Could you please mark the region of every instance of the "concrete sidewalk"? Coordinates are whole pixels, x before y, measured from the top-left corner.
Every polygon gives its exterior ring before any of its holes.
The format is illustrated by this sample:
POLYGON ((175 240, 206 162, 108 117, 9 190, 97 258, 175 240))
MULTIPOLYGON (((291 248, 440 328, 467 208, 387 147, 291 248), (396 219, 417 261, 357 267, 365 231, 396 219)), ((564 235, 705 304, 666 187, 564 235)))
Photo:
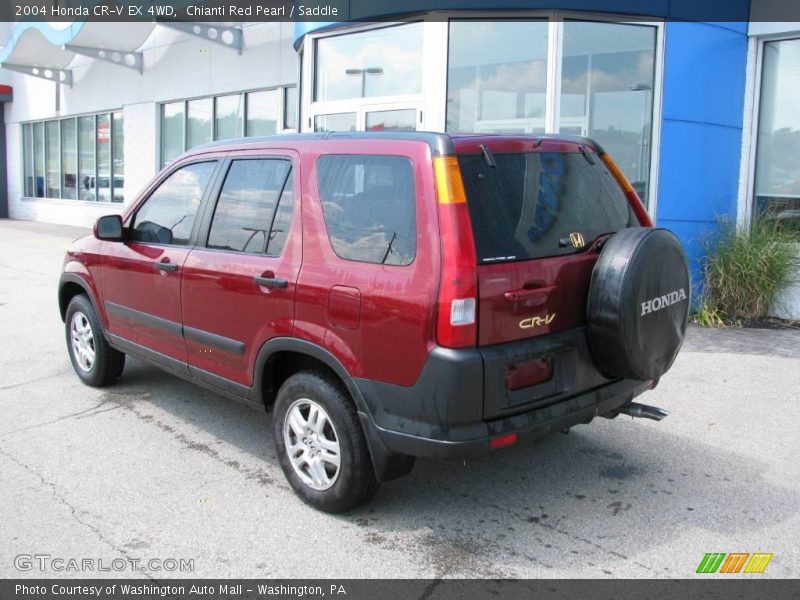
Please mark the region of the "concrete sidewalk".
POLYGON ((774 552, 764 577, 800 577, 800 436, 800 331, 690 329, 689 337, 671 372, 641 401, 669 409, 673 414, 661 423, 623 418, 597 421, 532 444, 520 445, 471 461, 420 460, 410 477, 384 485, 373 503, 343 517, 315 512, 297 500, 284 480, 274 453, 270 416, 232 402, 134 360, 128 362, 121 382, 107 389, 83 387, 69 364, 55 290, 65 249, 83 230, 0 220, 0 327, 3 333, 0 348, 0 524, 0 577, 150 576, 155 577, 566 577, 692 578, 705 552, 774 552), (193 559, 193 572, 127 571, 117 573, 17 571, 14 557, 38 552, 61 558, 193 559))
POLYGON ((92 233, 91 228, 76 227, 72 226, 31 221, 8 219, 0 219, 0 230, 7 230, 24 231, 36 234, 45 235, 72 240, 92 233))

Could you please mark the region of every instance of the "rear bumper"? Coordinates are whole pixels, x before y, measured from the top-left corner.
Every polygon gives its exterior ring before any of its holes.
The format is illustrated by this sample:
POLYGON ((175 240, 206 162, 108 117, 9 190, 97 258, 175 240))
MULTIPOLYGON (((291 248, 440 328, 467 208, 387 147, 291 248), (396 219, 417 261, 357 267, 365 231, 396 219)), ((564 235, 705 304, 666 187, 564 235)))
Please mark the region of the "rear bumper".
POLYGON ((628 403, 650 387, 650 382, 639 382, 621 381, 549 406, 506 418, 484 423, 482 435, 469 440, 435 439, 381 428, 372 421, 368 423, 364 422, 366 415, 362 415, 362 424, 373 429, 371 435, 377 436, 389 452, 419 457, 462 458, 478 456, 490 451, 489 443, 492 438, 508 433, 517 432, 520 440, 532 440, 580 424, 588 423, 596 417, 610 413, 628 403))
POLYGON ((516 431, 521 439, 538 438, 613 412, 649 388, 650 381, 607 380, 595 370, 586 343, 583 328, 565 332, 494 347, 453 350, 438 347, 432 351, 417 381, 413 386, 405 387, 358 378, 354 381, 364 401, 360 416, 373 451, 424 457, 470 457, 488 452, 490 439, 516 431), (555 368, 554 382, 530 387, 526 391, 506 392, 504 378, 501 374, 507 364, 537 356, 554 356, 563 362, 555 368))

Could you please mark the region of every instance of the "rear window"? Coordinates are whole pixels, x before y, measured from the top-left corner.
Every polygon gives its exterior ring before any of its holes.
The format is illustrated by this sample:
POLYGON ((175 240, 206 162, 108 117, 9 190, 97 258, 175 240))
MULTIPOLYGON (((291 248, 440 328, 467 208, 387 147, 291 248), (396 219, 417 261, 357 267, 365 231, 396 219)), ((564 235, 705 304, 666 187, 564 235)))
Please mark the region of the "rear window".
POLYGON ((479 263, 506 262, 569 254, 581 251, 583 246, 572 242, 581 235, 587 246, 600 235, 613 233, 627 227, 638 226, 638 222, 622 189, 600 159, 592 154, 589 159, 581 153, 541 152, 494 154, 495 166, 491 166, 484 155, 458 155, 470 213, 479 263))
POLYGON ((405 157, 377 155, 327 155, 319 158, 317 165, 319 188, 324 217, 333 249, 339 257, 355 261, 400 266, 412 263, 416 253, 416 217, 413 170, 411 161, 405 157))

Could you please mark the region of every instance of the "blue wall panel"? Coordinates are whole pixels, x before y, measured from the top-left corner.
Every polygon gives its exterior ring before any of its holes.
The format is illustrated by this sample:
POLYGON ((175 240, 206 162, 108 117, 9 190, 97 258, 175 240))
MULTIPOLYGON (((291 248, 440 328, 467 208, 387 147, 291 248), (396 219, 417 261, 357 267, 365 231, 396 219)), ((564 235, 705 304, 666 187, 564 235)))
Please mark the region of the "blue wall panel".
POLYGON ((664 102, 662 115, 664 119, 679 119, 707 123, 714 123, 742 128, 743 94, 746 72, 745 68, 747 51, 746 34, 709 24, 685 22, 668 22, 666 28, 666 53, 664 65, 664 102))
POLYGON ((699 275, 699 265, 704 252, 700 238, 707 238, 720 218, 734 218, 736 214, 739 179, 747 49, 746 27, 729 23, 727 27, 706 23, 668 22, 666 28, 661 144, 660 150, 657 224, 675 230, 689 253, 695 280, 699 275))
POLYGON ((671 120, 664 120, 662 131, 658 213, 659 220, 714 221, 721 216, 735 214, 738 186, 740 155, 741 129, 713 124, 671 120))

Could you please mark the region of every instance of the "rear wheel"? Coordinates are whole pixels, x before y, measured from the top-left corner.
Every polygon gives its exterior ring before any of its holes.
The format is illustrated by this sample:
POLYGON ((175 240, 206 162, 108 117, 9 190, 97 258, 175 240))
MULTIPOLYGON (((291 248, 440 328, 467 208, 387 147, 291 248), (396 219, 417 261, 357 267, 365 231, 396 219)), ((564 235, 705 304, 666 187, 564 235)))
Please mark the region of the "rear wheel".
POLYGON ((294 490, 305 502, 321 510, 334 513, 348 510, 370 499, 377 492, 378 487, 364 435, 353 404, 337 382, 321 372, 305 371, 291 376, 280 388, 276 401, 274 415, 274 429, 277 452, 283 472, 294 490))
POLYGON ((96 387, 108 386, 120 378, 124 367, 125 355, 111 347, 106 340, 102 331, 98 317, 89 299, 84 295, 77 295, 71 301, 67 309, 65 321, 66 329, 66 341, 71 362, 76 373, 85 384, 96 387))

